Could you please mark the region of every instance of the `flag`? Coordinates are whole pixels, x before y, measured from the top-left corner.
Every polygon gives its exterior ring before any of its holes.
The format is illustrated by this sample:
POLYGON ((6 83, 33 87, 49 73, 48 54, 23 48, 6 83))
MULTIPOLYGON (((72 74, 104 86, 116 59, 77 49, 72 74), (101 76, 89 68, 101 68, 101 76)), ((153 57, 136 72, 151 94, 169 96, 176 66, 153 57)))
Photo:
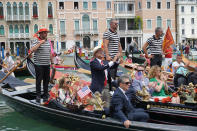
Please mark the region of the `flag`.
POLYGON ((77 92, 78 95, 81 99, 90 93, 91 91, 88 86, 86 86, 82 88, 77 92))
POLYGON ((165 51, 168 47, 174 43, 173 37, 171 33, 169 26, 166 32, 162 46, 163 53, 164 51, 165 53, 165 51))

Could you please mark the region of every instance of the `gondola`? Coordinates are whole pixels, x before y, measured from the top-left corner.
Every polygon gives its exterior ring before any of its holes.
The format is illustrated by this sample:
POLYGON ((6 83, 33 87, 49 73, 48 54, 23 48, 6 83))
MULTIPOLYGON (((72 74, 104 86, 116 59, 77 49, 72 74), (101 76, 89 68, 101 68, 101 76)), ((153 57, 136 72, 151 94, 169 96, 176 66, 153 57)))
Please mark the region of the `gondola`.
POLYGON ((33 77, 34 78, 36 78, 36 74, 34 65, 33 61, 29 58, 27 58, 27 68, 30 73, 33 77))
POLYGON ((25 66, 17 68, 14 72, 14 74, 16 77, 23 76, 30 76, 31 75, 28 70, 26 64, 25 66))
POLYGON ((5 99, 6 104, 16 110, 16 111, 31 117, 38 119, 46 120, 54 125, 60 126, 66 128, 66 129, 90 131, 101 131, 99 130, 107 131, 111 130, 116 131, 133 130, 131 131, 146 130, 154 131, 159 130, 174 130, 172 131, 187 130, 193 131, 197 130, 197 127, 181 125, 173 125, 161 124, 149 123, 132 121, 130 128, 126 129, 121 122, 118 121, 110 117, 108 117, 104 119, 101 118, 101 114, 97 112, 83 111, 78 111, 74 112, 68 109, 64 108, 60 108, 53 106, 47 106, 41 105, 35 102, 36 95, 35 92, 35 87, 31 86, 26 86, 26 89, 20 90, 16 90, 12 88, 11 88, 7 85, 2 84, 0 87, 0 96, 4 101, 5 99))

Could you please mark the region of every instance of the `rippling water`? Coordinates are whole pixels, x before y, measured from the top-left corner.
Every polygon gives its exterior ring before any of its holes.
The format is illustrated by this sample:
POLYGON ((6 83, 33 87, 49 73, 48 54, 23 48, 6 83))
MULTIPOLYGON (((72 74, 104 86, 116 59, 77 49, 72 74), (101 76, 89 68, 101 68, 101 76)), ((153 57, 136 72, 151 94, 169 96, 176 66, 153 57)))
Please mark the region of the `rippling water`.
POLYGON ((17 112, 16 112, 5 104, 5 102, 1 101, 0 102, 0 131, 69 131, 65 129, 64 129, 51 125, 45 121, 37 120, 30 118, 21 114, 17 112))

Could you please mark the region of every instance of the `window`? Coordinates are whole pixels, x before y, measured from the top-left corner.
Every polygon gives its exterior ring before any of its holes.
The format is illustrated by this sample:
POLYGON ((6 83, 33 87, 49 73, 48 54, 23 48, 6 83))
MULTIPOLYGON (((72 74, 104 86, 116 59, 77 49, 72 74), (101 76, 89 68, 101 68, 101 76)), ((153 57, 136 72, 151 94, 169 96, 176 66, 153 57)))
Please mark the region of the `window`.
POLYGON ((184 6, 181 6, 181 11, 183 14, 184 10, 184 6))
POLYGON ((0 3, 0 19, 4 17, 3 10, 3 5, 1 1, 0 3))
POLYGON ((194 13, 194 6, 191 6, 191 12, 194 13))
POLYGON ((125 3, 119 3, 119 13, 122 13, 120 12, 124 13, 125 11, 125 3))
POLYGON ((138 9, 141 9, 141 2, 138 2, 138 9))
POLYGON ((66 43, 65 42, 61 42, 61 49, 65 50, 66 48, 66 43))
POLYGON ((130 30, 134 30, 135 28, 135 24, 134 19, 127 19, 127 26, 128 28, 126 29, 130 30))
POLYGON ((77 47, 80 47, 80 42, 78 41, 76 41, 75 44, 77 47))
POLYGON ((134 10, 134 5, 129 3, 127 9, 128 12, 133 12, 134 10))
POLYGON ((25 15, 29 15, 29 5, 26 1, 25 6, 25 15))
POLYGON ((151 7, 151 2, 149 1, 147 1, 147 9, 150 9, 151 7))
POLYGON ((38 14, 37 5, 35 1, 33 4, 33 18, 37 18, 38 16, 38 14))
POLYGON ((193 36, 195 34, 195 30, 193 28, 191 33, 192 33, 193 36))
POLYGON ((0 27, 0 35, 5 35, 4 30, 4 26, 2 24, 0 27))
POLYGON ((65 21, 60 21, 60 34, 65 35, 65 21))
POLYGON ((59 9, 64 9, 64 2, 59 2, 59 9))
POLYGON ((50 1, 48 4, 48 18, 52 18, 53 16, 53 14, 52 9, 53 11, 52 7, 52 3, 50 1))
POLYGON ((97 8, 97 2, 92 2, 92 9, 96 10, 97 8))
POLYGON ((182 29, 182 35, 185 35, 185 31, 186 30, 182 29))
POLYGON ((82 17, 83 30, 89 31, 90 29, 90 20, 89 15, 85 14, 82 16, 82 17))
POLYGON ((51 23, 49 26, 49 30, 52 35, 53 33, 53 25, 51 23))
POLYGON ((157 9, 161 9, 161 2, 157 2, 157 9))
POLYGON ((78 2, 74 2, 74 9, 79 9, 78 4, 78 2))
POLYGON ((157 27, 162 27, 162 20, 161 16, 157 16, 157 27))
POLYGON ((36 23, 34 26, 34 33, 38 32, 38 25, 36 23))
POLYGON ((19 4, 19 15, 23 15, 23 5, 21 1, 19 4))
POLYGON ((107 28, 110 28, 110 20, 107 20, 107 28))
POLYGON ((111 8, 111 1, 107 1, 106 5, 107 3, 107 9, 110 10, 111 8))
POLYGON ((169 1, 168 3, 167 1, 167 9, 170 9, 170 5, 171 6, 169 1))
POLYGON ((126 19, 119 19, 119 30, 126 30, 126 19))
POLYGON ((94 41, 94 47, 98 46, 98 41, 94 41))
POLYGON ((26 25, 25 28, 25 33, 29 33, 29 25, 26 25))
POLYGON ((18 25, 15 25, 14 29, 14 33, 19 33, 18 25))
POLYGON ((147 29, 152 29, 152 21, 151 20, 147 20, 147 29))
POLYGON ((194 18, 191 18, 191 24, 194 24, 194 18))
POLYGON ((17 5, 15 1, 13 4, 13 14, 16 15, 18 14, 17 9, 17 5))
POLYGON ((184 18, 182 18, 182 24, 185 24, 184 18))
POLYGON ((93 20, 93 28, 94 32, 96 30, 98 30, 97 24, 97 20, 93 20))
POLYGON ((78 31, 79 31, 79 20, 75 20, 75 30, 78 31))
POLYGON ((88 3, 89 2, 85 1, 83 3, 83 9, 87 10, 88 8, 88 3))
POLYGON ((167 27, 171 28, 171 20, 169 18, 167 21, 167 27))
POLYGON ((22 24, 20 26, 20 33, 24 33, 24 28, 22 24))
POLYGON ((13 26, 11 25, 9 25, 9 33, 12 34, 13 32, 13 26))
POLYGON ((8 1, 7 6, 7 14, 10 15, 11 15, 11 5, 8 1))

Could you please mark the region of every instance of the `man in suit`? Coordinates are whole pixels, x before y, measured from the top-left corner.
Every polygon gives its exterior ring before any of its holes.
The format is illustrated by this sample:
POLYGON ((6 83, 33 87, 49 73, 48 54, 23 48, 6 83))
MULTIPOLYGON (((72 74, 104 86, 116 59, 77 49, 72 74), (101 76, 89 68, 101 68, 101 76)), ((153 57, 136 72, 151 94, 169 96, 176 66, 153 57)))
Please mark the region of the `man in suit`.
POLYGON ((108 61, 103 61, 104 56, 104 52, 102 48, 98 46, 93 49, 93 58, 91 62, 90 61, 91 74, 92 80, 90 88, 93 93, 97 91, 99 91, 101 94, 103 89, 106 85, 107 83, 107 81, 111 83, 111 80, 109 72, 109 68, 115 66, 116 66, 116 62, 119 57, 119 55, 116 55, 116 57, 114 57, 113 61, 107 62, 108 61))
POLYGON ((138 109, 134 108, 129 98, 131 98, 124 93, 127 91, 128 91, 131 84, 131 83, 130 79, 128 75, 123 75, 118 78, 118 83, 119 87, 116 90, 112 97, 111 104, 111 108, 110 106, 111 112, 113 117, 118 119, 122 122, 127 129, 131 125, 131 121, 144 121, 144 122, 148 120, 149 119, 149 115, 146 113, 145 113, 143 109, 138 109))

